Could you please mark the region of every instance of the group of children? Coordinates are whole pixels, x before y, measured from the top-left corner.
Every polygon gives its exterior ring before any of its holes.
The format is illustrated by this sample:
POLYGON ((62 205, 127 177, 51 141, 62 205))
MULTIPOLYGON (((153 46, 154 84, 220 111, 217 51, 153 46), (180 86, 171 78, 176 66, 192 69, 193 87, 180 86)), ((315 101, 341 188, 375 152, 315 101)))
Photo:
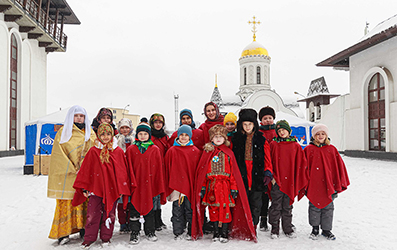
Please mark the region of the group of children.
POLYGON ((322 124, 316 125, 312 131, 313 137, 311 143, 304 150, 291 135, 291 126, 283 119, 274 124, 275 112, 269 105, 261 109, 259 114, 253 109, 248 108, 240 110, 238 117, 231 112, 223 117, 215 103, 209 102, 203 107, 207 120, 197 129, 190 109, 185 109, 180 112, 180 128, 169 138, 165 131, 165 117, 155 112, 149 119, 143 118, 136 128, 135 135, 130 120, 123 118, 118 124, 118 132, 112 124, 112 115, 110 110, 104 108, 100 110, 92 125, 97 135, 95 146, 90 149, 85 157, 73 186, 76 190, 73 200, 73 205, 78 205, 88 200, 87 218, 82 248, 87 249, 96 241, 99 229, 102 244, 109 244, 114 228, 116 206, 120 225, 120 232, 130 232, 130 244, 138 244, 140 240, 140 232, 142 223, 147 240, 157 241, 156 231, 166 228, 161 218, 161 208, 167 201, 172 202, 172 229, 176 240, 197 240, 210 228, 213 233, 213 240, 225 243, 231 238, 257 241, 256 230, 259 223, 260 230, 268 231, 268 221, 271 226, 271 239, 277 239, 280 234, 280 220, 283 233, 290 238, 296 237, 295 228, 292 223, 292 205, 296 197, 300 200, 305 194, 309 200, 309 222, 312 227, 311 238, 317 239, 321 225, 322 235, 331 240, 337 238, 331 233, 333 216, 333 199, 349 185, 349 181, 346 168, 336 148, 330 144, 328 137, 328 128, 322 124), (270 198, 272 204, 268 210, 270 198))

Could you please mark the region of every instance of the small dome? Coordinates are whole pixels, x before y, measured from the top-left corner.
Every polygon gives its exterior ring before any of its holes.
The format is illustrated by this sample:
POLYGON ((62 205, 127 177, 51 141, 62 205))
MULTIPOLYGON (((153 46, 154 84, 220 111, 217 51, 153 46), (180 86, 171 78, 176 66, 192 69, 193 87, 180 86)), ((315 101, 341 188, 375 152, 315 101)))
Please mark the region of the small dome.
POLYGON ((259 43, 255 41, 252 42, 252 43, 245 47, 241 55, 241 57, 252 55, 264 55, 269 56, 268 52, 264 47, 264 46, 259 43))

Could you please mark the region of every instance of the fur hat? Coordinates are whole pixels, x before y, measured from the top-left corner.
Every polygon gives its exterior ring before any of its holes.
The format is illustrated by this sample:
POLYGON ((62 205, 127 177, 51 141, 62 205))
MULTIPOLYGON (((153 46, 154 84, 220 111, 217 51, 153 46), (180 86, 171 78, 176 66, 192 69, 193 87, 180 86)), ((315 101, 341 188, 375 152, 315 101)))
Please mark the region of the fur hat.
MULTIPOLYGON (((211 142, 215 135, 220 135, 224 137, 225 139, 224 145, 228 147, 230 146, 230 142, 228 141, 227 130, 223 125, 218 124, 209 129, 209 132, 210 140, 211 142)), ((208 143, 207 142, 204 146, 204 150, 207 152, 212 151, 214 150, 214 146, 212 142, 208 143)))
POLYGON ((254 109, 248 108, 244 109, 241 109, 239 113, 239 118, 237 122, 237 132, 242 133, 243 133, 244 129, 243 131, 242 123, 245 121, 253 122, 254 126, 254 130, 252 131, 259 131, 259 125, 257 119, 257 113, 254 109))
POLYGON ((267 107, 263 107, 259 112, 259 120, 261 121, 264 116, 267 115, 271 115, 273 118, 274 120, 276 117, 275 112, 273 108, 269 106, 265 106, 267 107))
POLYGON ((276 124, 275 131, 276 129, 277 136, 278 134, 278 130, 282 128, 287 130, 291 136, 291 131, 292 131, 290 126, 288 122, 285 120, 279 120, 276 124))
POLYGON ((113 122, 113 114, 111 110, 107 108, 101 108, 98 113, 96 117, 99 123, 100 123, 102 117, 107 116, 109 116, 111 121, 110 122, 110 123, 113 122))
POLYGON ((133 127, 132 125, 132 121, 129 119, 127 118, 123 118, 118 122, 117 127, 119 131, 121 127, 125 126, 130 128, 132 132, 133 127))
POLYGON ((192 136, 192 128, 190 126, 186 125, 181 125, 183 126, 180 126, 177 132, 177 137, 178 137, 183 133, 189 134, 188 135, 190 139, 192 136))
POLYGON ((141 121, 138 125, 136 129, 136 138, 138 138, 138 133, 143 131, 148 133, 149 135, 149 141, 151 138, 151 128, 149 124, 148 125, 148 121, 147 118, 143 117, 140 121, 141 121))
POLYGON ((315 125, 312 129, 312 136, 314 137, 317 133, 321 131, 325 132, 325 133, 328 138, 329 132, 328 127, 324 124, 319 124, 315 125))
POLYGON ((230 112, 224 117, 224 121, 223 123, 225 126, 227 122, 231 122, 235 124, 236 127, 237 123, 237 117, 234 113, 230 112))

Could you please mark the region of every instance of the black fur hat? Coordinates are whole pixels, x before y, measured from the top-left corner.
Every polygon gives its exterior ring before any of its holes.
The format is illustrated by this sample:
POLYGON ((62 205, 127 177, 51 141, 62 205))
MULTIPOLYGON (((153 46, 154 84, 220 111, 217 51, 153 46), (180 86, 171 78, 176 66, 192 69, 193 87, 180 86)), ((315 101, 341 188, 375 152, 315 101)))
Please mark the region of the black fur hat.
POLYGON ((254 109, 248 108, 244 109, 241 109, 239 113, 239 118, 237 124, 237 131, 241 133, 243 133, 242 123, 245 121, 253 122, 254 124, 254 131, 259 131, 259 126, 257 118, 257 113, 254 109))
POLYGON ((273 108, 269 106, 265 106, 267 107, 263 107, 259 112, 259 120, 262 121, 263 116, 267 115, 271 115, 273 118, 274 120, 276 117, 275 112, 273 108))

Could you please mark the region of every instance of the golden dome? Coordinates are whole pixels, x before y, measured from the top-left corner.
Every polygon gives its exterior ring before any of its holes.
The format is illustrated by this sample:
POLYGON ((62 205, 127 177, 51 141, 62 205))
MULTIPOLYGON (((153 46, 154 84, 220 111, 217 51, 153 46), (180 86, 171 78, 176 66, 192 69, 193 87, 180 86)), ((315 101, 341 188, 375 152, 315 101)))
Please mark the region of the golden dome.
POLYGON ((253 55, 264 55, 269 56, 268 52, 264 47, 264 46, 259 43, 255 41, 252 42, 252 43, 245 47, 241 55, 241 57, 253 55))

